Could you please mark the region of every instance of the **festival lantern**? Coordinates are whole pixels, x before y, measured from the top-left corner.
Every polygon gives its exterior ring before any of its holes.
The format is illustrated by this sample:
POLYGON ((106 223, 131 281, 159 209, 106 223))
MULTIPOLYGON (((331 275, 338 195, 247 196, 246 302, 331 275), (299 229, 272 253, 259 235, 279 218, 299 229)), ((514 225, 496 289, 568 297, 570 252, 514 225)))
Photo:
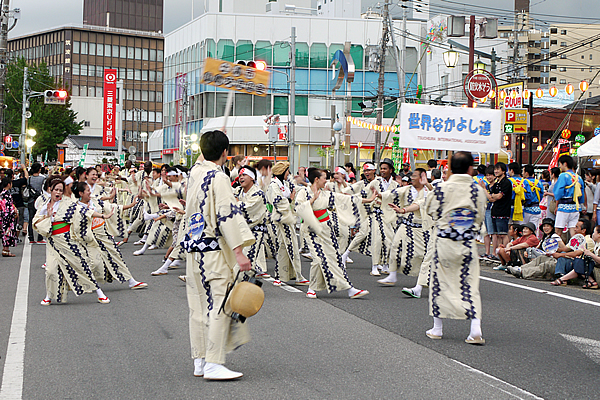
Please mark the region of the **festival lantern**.
POLYGON ((537 151, 542 151, 543 147, 540 145, 537 146, 537 151))
POLYGON ((584 135, 580 133, 581 134, 577 134, 575 138, 575 142, 578 143, 583 144, 585 141, 585 137, 584 135))
POLYGON ((373 130, 373 124, 368 124, 368 128, 369 130, 373 130))
POLYGON ((579 148, 582 144, 582 143, 577 142, 573 144, 574 149, 575 148, 579 148))
POLYGON ((504 135, 504 138, 502 138, 506 141, 508 141, 509 140, 509 136, 508 135, 504 135))
POLYGON ((594 130, 594 136, 598 136, 600 133, 600 125, 598 128, 597 126, 594 130))
POLYGON ((508 147, 509 145, 509 141, 505 140, 504 143, 504 147, 508 147))
POLYGON ((350 116, 348 116, 347 119, 348 122, 352 122, 352 117, 350 116))
POLYGON ((561 137, 564 139, 569 139, 571 136, 571 131, 568 129, 564 129, 561 134, 561 137))
POLYGON ((359 141, 357 145, 359 149, 360 148, 363 146, 363 143, 359 141))
POLYGON ((526 148, 526 144, 524 142, 522 145, 522 149, 525 149, 526 148))
POLYGON ((554 86, 553 86, 549 89, 549 93, 551 97, 555 97, 558 93, 558 89, 554 86))
POLYGON ((552 142, 551 138, 550 140, 549 138, 546 143, 549 144, 552 142))
POLYGON ((486 103, 487 99, 487 96, 480 99, 480 100, 482 104, 485 103, 486 103))
POLYGON ((586 80, 580 82, 579 87, 582 92, 586 92, 589 88, 589 84, 586 80))
POLYGON ((511 93, 510 97, 513 99, 516 99, 517 95, 517 93, 514 89, 511 93))
POLYGON ((503 100, 506 98, 506 94, 505 90, 501 90, 499 94, 500 99, 503 100))
POLYGON ((527 100, 528 99, 530 98, 531 94, 532 93, 528 90, 524 90, 523 92, 523 96, 522 97, 527 100))
POLYGON ((544 93, 542 89, 540 88, 539 87, 536 91, 536 97, 538 98, 542 98, 544 93))
POLYGON ((538 142, 538 138, 537 137, 533 137, 532 141, 534 142, 532 143, 537 143, 538 142))
POLYGON ((490 99, 494 99, 496 97, 496 93, 495 90, 491 90, 488 95, 488 96, 490 99))
POLYGON ((574 88, 572 84, 567 84, 565 87, 565 92, 569 95, 573 94, 574 90, 574 88))

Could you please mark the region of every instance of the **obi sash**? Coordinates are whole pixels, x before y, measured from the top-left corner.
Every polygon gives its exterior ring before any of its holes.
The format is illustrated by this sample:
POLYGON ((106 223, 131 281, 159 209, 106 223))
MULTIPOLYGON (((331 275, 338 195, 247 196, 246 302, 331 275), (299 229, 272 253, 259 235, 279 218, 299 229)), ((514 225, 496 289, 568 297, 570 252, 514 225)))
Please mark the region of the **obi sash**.
POLYGON ((72 225, 62 221, 60 222, 53 222, 52 225, 52 235, 56 235, 65 233, 70 231, 70 226, 72 225))
POLYGON ((105 224, 105 220, 102 218, 93 218, 92 221, 92 230, 96 229, 104 225, 105 224))
POLYGON ((322 223, 328 221, 330 218, 327 209, 323 209, 321 210, 317 210, 313 211, 314 214, 317 219, 322 223))

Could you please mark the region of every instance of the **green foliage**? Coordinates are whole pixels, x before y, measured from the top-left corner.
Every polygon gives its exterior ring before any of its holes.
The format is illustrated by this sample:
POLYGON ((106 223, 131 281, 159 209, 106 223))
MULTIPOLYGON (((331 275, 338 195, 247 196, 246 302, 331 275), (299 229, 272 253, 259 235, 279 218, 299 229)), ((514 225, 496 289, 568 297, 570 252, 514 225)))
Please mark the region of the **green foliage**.
MULTIPOLYGON (((72 110, 69 97, 65 105, 44 105, 43 96, 29 98, 29 110, 33 116, 27 120, 27 129, 34 129, 38 132, 34 139, 36 143, 32 150, 34 158, 39 154, 48 154, 48 159, 54 161, 57 157, 57 151, 56 144, 62 143, 68 135, 78 135, 83 127, 83 122, 76 123, 77 113, 72 110)), ((20 58, 9 63, 6 71, 7 75, 6 82, 7 92, 5 98, 7 107, 5 111, 6 133, 13 135, 19 135, 21 131, 22 97, 23 89, 23 75, 24 67, 28 67, 29 83, 31 92, 44 92, 45 90, 62 88, 62 81, 56 84, 55 79, 51 76, 45 63, 37 64, 28 64, 24 58, 20 58)), ((70 88, 65 87, 64 89, 70 92, 70 88)))

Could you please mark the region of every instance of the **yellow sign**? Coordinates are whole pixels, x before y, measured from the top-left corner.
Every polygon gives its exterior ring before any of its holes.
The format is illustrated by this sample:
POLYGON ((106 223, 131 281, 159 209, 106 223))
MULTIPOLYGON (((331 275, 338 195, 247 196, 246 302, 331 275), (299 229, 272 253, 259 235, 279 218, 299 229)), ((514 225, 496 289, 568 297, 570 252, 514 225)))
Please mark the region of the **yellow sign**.
POLYGON ((254 68, 221 60, 210 58, 204 60, 204 66, 201 83, 215 86, 224 89, 232 90, 259 96, 266 96, 267 92, 270 74, 269 72, 258 70, 254 68))
POLYGON ((505 109, 505 125, 511 124, 513 129, 509 132, 506 132, 506 126, 505 129, 505 133, 521 133, 519 134, 527 133, 528 119, 528 111, 525 109, 505 109))
POLYGON ((498 101, 499 107, 508 109, 523 108, 523 98, 524 82, 517 82, 519 83, 514 83, 503 85, 498 86, 497 90, 498 101))

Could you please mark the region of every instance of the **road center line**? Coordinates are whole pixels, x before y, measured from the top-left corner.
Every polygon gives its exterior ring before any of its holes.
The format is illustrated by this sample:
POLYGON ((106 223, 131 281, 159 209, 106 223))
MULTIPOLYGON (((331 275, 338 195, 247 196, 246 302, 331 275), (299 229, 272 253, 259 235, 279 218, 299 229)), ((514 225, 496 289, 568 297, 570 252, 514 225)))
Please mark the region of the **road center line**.
POLYGON ((541 289, 535 288, 513 283, 482 276, 480 276, 480 279, 492 282, 514 287, 531 291, 556 297, 586 304, 598 307, 600 307, 600 303, 592 301, 563 294, 553 292, 541 289))
POLYGON ((24 360, 27 314, 29 282, 31 254, 31 246, 28 242, 24 246, 15 299, 13 314, 10 331, 2 379, 2 385, 0 389, 0 399, 13 399, 18 400, 22 399, 24 372, 24 360))

